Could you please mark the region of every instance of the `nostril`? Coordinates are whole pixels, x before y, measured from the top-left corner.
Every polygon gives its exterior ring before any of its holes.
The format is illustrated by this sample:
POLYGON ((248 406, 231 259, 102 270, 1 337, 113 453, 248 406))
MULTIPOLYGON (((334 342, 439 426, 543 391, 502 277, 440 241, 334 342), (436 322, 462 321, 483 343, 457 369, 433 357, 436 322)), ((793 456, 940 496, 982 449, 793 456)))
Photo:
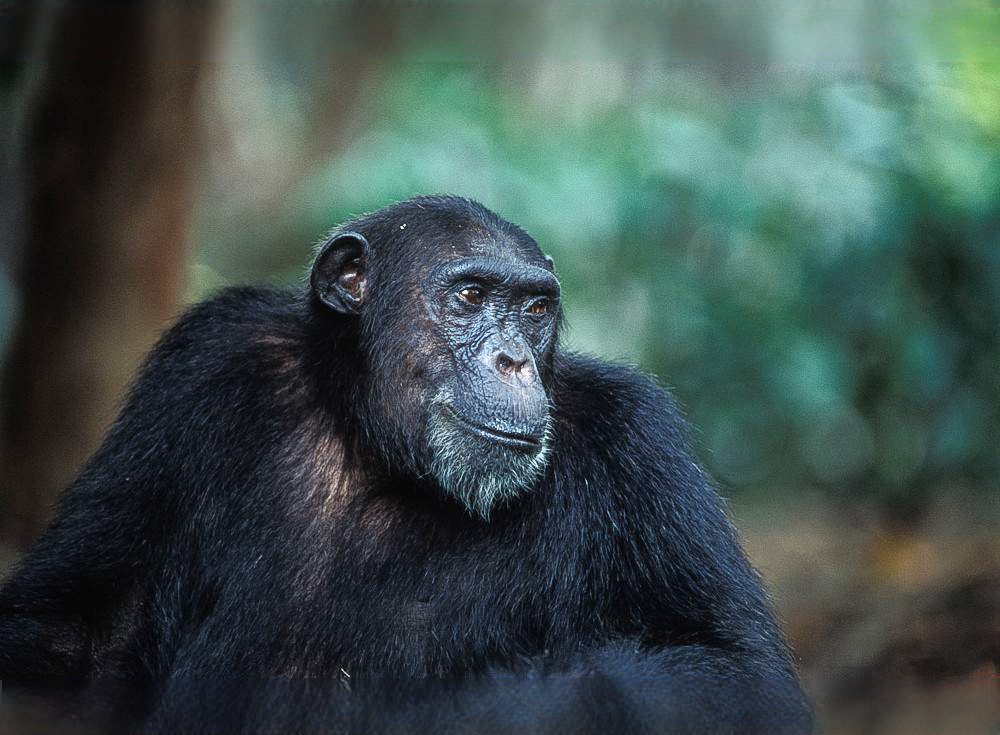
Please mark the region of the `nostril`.
POLYGON ((495 360, 496 371, 504 378, 518 377, 522 382, 531 380, 532 376, 532 365, 530 359, 516 359, 505 353, 500 353, 495 360))
POLYGON ((504 376, 509 376, 517 370, 519 366, 512 358, 504 354, 500 354, 496 359, 496 368, 499 373, 504 376))

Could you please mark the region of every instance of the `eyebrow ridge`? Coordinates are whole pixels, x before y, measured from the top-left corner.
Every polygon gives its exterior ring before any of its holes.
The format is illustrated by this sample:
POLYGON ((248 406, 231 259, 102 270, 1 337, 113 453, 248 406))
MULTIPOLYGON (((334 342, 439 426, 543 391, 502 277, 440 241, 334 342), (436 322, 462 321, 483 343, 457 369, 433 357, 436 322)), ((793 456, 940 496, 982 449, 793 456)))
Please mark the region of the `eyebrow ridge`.
POLYGON ((520 263, 514 268, 489 258, 471 257, 447 262, 438 268, 435 277, 450 282, 455 282, 468 277, 484 277, 503 284, 509 284, 515 280, 515 286, 550 293, 558 293, 560 289, 559 280, 549 271, 538 266, 520 263))

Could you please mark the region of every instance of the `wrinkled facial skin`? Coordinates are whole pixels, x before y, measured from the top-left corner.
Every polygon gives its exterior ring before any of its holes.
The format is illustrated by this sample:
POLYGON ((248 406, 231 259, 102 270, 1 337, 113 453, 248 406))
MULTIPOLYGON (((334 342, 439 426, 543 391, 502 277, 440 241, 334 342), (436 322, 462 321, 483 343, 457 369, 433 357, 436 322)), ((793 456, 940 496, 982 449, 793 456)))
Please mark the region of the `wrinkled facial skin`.
POLYGON ((423 287, 424 305, 434 330, 434 352, 441 360, 427 414, 427 442, 431 457, 429 470, 443 488, 461 501, 470 510, 486 519, 493 508, 531 486, 545 469, 550 443, 551 410, 541 368, 554 343, 560 291, 558 281, 549 270, 517 260, 501 260, 475 254, 451 260, 433 270, 423 287))

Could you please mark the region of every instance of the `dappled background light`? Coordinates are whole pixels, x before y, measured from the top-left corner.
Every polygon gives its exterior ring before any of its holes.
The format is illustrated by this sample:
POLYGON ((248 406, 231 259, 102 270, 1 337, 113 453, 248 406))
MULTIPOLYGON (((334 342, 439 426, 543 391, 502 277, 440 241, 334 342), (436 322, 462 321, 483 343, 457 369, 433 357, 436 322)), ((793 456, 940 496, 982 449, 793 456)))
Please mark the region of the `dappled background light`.
MULTIPOLYGON (((208 28, 196 57, 165 43, 148 69, 199 69, 191 125, 179 125, 168 108, 152 125, 164 141, 192 136, 190 204, 151 174, 150 202, 181 200, 178 233, 169 240, 181 266, 179 293, 126 349, 116 342, 149 286, 103 286, 116 294, 98 310, 108 324, 80 349, 82 394, 103 396, 77 435, 63 426, 77 414, 60 396, 51 410, 59 417, 8 446, 3 460, 13 464, 55 424, 73 441, 23 463, 17 486, 44 474, 37 495, 53 495, 93 448, 139 355, 176 310, 229 284, 260 282, 300 287, 314 244, 338 222, 418 193, 447 192, 473 197, 524 227, 554 259, 564 289, 569 347, 636 364, 673 389, 693 425, 693 442, 730 502, 755 561, 766 575, 831 733, 995 733, 1000 619, 1000 451, 1000 6, 988 0, 886 2, 777 0, 757 3, 338 3, 228 2, 210 6, 189 28, 208 28), (104 392, 91 389, 92 371, 115 364, 104 392)), ((16 274, 26 252, 72 253, 76 238, 21 238, 35 226, 18 216, 21 198, 28 201, 38 150, 19 140, 43 67, 30 50, 0 33, 9 73, 0 80, 10 161, 25 173, 0 198, 5 236, 0 267, 0 353, 27 374, 67 352, 52 345, 43 360, 13 349, 18 329, 49 341, 27 306, 33 287, 16 274)), ((94 205, 126 213, 122 231, 144 242, 127 195, 114 191, 94 205)), ((102 181, 140 169, 126 157, 102 181)), ((8 378, 7 433, 14 399, 25 393, 8 378)), ((46 396, 70 379, 60 374, 37 395, 46 396)), ((9 518, 24 508, 0 491, 9 518)), ((90 203, 92 181, 71 200, 90 203)), ((36 398, 12 413, 30 417, 36 398)), ((137 244, 123 251, 147 259, 137 244)))

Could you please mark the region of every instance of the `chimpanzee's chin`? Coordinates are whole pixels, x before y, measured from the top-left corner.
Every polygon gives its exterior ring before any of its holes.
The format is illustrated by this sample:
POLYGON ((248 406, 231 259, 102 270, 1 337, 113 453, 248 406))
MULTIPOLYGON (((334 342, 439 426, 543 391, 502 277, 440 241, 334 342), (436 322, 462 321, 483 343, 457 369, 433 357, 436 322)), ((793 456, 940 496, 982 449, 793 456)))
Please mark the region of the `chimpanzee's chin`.
POLYGON ((429 436, 431 472, 443 489, 457 499, 473 514, 488 518, 494 508, 508 502, 533 486, 544 472, 548 459, 549 445, 546 435, 535 442, 515 436, 492 436, 489 432, 472 430, 443 413, 439 413, 431 418, 429 436))

